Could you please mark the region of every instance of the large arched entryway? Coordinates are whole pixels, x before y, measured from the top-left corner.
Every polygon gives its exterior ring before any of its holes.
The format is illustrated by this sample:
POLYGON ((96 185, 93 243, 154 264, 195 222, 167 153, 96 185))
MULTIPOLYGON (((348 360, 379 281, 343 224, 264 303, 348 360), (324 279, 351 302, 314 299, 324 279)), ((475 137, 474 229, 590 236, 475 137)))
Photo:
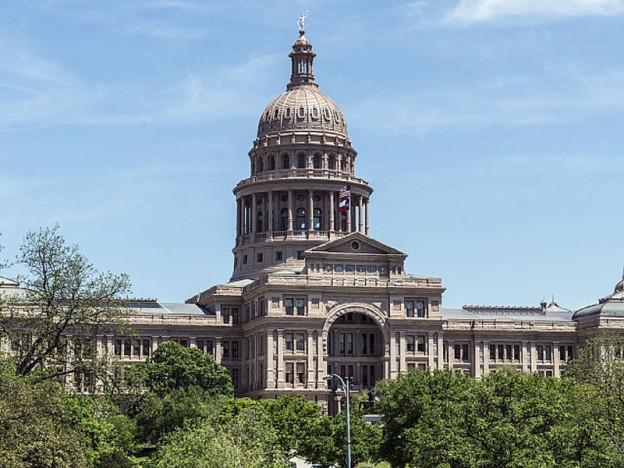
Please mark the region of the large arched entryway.
MULTIPOLYGON (((386 323, 380 313, 369 307, 360 307, 353 305, 333 311, 324 328, 326 374, 336 374, 342 377, 348 377, 352 379, 352 392, 356 393, 365 390, 371 390, 378 381, 386 377, 388 361, 387 351, 388 332, 386 323)), ((338 382, 334 378, 330 384, 330 389, 339 396, 343 393, 338 382)), ((337 400, 330 397, 328 410, 330 414, 339 411, 337 400)))

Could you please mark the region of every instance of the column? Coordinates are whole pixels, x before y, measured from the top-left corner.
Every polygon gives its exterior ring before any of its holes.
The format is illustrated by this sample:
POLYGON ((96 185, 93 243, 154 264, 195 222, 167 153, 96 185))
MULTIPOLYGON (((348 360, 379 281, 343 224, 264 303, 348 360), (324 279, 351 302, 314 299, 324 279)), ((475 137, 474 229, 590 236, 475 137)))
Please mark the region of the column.
MULTIPOLYGON (((400 344, 399 342, 400 353, 399 360, 400 358, 399 372, 403 373, 407 371, 406 354, 406 343, 405 332, 401 330, 400 335, 400 344)), ((415 345, 416 347, 416 342, 415 345)))
POLYGON ((250 233, 256 233, 257 229, 256 223, 257 215, 257 197, 256 193, 252 193, 252 206, 250 218, 250 233))
POLYGON ((241 197, 239 200, 241 205, 240 215, 240 219, 239 219, 241 231, 241 235, 245 235, 245 202, 244 198, 241 197))
POLYGON ((363 198, 361 195, 358 200, 358 211, 357 215, 358 223, 358 232, 362 233, 363 227, 362 217, 363 205, 363 198))
POLYGON ((347 223, 346 233, 351 233, 352 231, 352 216, 353 212, 352 199, 353 198, 349 197, 349 208, 350 209, 345 212, 347 223))
POLYGON ((426 347, 428 358, 428 367, 431 371, 434 367, 434 361, 433 348, 434 350, 433 344, 434 342, 433 337, 433 333, 429 332, 428 331, 426 335, 427 337, 427 349, 426 347))
POLYGON ((483 364, 483 374, 487 374, 489 371, 489 341, 484 341, 484 345, 483 364))
POLYGON ((449 340, 447 344, 448 364, 449 368, 453 369, 454 355, 454 346, 453 342, 449 340))
POLYGON ((306 371, 307 375, 305 387, 308 388, 315 388, 316 381, 314 371, 314 363, 312 351, 313 349, 313 345, 312 332, 308 331, 306 334, 306 350, 307 358, 306 371))
POLYGON ((312 190, 308 190, 308 210, 307 225, 307 229, 308 233, 309 233, 314 230, 313 221, 313 192, 312 190))
POLYGON ((284 380, 283 368, 284 370, 283 347, 283 329, 279 329, 278 331, 277 348, 276 352, 277 360, 277 369, 275 370, 276 384, 276 388, 282 388, 284 385, 283 378, 284 380))
POLYGON ((437 368, 439 369, 443 369, 444 365, 443 354, 444 350, 443 343, 443 338, 442 333, 438 333, 438 345, 437 349, 438 353, 438 363, 437 368))
POLYGON ((331 231, 335 231, 335 226, 334 213, 335 207, 334 196, 334 192, 330 190, 329 195, 329 223, 328 230, 331 231))
POLYGON ((389 334, 390 335, 389 358, 389 367, 388 371, 389 375, 385 375, 384 378, 388 378, 393 379, 397 377, 398 371, 396 363, 396 334, 392 330, 389 334))
POLYGON ((273 330, 268 328, 266 335, 266 372, 267 378, 266 383, 266 387, 270 389, 275 387, 274 361, 273 350, 274 346, 273 335, 273 330))
POLYGON ((221 338, 219 337, 215 337, 215 345, 214 350, 215 354, 214 357, 216 361, 216 362, 221 363, 222 355, 221 338))
POLYGON ((268 201, 267 206, 268 206, 267 217, 268 226, 267 230, 269 234, 271 234, 274 228, 274 223, 273 202, 274 194, 271 190, 267 194, 268 201))
POLYGON ((236 230, 236 234, 237 238, 241 236, 242 235, 241 226, 241 198, 237 199, 237 209, 236 230))
POLYGON ((483 343, 475 340, 473 347, 474 348, 473 359, 473 367, 472 374, 475 379, 479 379, 481 376, 481 344, 483 343))
POLYGON ((365 235, 368 236, 369 234, 369 201, 368 197, 365 201, 364 210, 365 208, 365 235))
POLYGON ((553 364, 553 376, 556 377, 560 377, 560 363, 559 346, 559 342, 554 342, 552 346, 553 346, 552 352, 553 364))
POLYGON ((293 231, 293 191, 289 189, 288 194, 288 231, 293 231))

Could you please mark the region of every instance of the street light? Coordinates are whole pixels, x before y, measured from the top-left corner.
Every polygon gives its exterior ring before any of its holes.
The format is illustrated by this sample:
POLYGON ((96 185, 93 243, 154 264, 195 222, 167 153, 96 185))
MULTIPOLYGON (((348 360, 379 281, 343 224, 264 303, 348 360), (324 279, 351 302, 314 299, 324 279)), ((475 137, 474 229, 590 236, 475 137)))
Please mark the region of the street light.
POLYGON ((322 379, 326 381, 330 380, 331 378, 335 378, 339 380, 342 386, 346 396, 346 408, 347 416, 346 414, 347 446, 347 468, 351 468, 351 450, 350 427, 350 396, 349 381, 349 377, 345 377, 346 381, 338 375, 336 374, 331 374, 323 377, 322 379))

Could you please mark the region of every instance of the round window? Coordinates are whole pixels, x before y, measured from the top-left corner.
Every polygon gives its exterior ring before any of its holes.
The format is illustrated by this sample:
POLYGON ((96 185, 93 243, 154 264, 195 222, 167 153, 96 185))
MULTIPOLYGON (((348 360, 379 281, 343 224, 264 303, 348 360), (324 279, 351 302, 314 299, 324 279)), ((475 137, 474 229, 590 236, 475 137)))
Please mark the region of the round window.
POLYGON ((305 201, 305 195, 301 194, 300 194, 298 195, 297 196, 297 201, 301 202, 305 201))
POLYGON ((356 250, 356 251, 360 249, 360 243, 357 241, 353 241, 352 240, 351 245, 352 250, 356 250))

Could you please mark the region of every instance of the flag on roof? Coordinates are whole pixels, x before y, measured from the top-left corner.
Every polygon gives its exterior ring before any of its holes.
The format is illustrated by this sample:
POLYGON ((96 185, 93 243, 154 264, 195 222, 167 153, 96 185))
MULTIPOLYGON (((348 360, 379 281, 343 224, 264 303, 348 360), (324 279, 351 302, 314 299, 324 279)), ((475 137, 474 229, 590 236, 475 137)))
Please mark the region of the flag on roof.
POLYGON ((340 200, 338 209, 339 213, 343 213, 349 210, 349 199, 348 197, 340 200))
POLYGON ((351 193, 351 185, 349 184, 340 189, 339 198, 341 199, 350 197, 351 193))

